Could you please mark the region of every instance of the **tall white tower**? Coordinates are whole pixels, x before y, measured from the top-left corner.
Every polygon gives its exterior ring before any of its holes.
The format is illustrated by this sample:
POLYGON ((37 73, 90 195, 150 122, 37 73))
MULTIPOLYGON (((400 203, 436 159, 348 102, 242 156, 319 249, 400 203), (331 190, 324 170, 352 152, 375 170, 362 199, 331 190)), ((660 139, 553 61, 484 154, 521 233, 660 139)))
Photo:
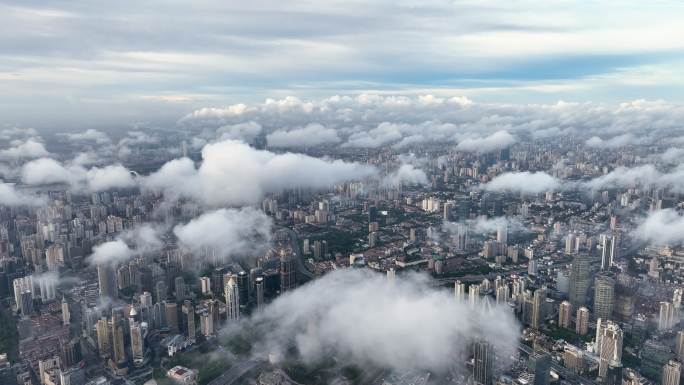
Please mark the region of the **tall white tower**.
POLYGON ((239 320, 240 316, 239 307, 239 295, 238 286, 235 280, 234 276, 231 275, 230 279, 225 283, 224 292, 226 304, 226 314, 228 322, 239 320))

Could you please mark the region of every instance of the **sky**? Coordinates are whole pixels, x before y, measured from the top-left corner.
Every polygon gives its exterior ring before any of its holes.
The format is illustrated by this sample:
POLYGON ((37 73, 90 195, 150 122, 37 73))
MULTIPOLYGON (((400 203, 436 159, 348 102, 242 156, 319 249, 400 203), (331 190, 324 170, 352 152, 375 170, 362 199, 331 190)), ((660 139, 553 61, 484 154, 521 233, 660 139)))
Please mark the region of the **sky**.
POLYGON ((443 0, 261 1, 131 1, 101 2, 77 0, 63 1, 27 1, 0 1, 0 127, 29 127, 66 130, 140 125, 161 126, 174 124, 182 117, 198 108, 262 102, 266 99, 293 96, 303 99, 362 94, 464 96, 478 102, 517 103, 549 103, 561 101, 616 103, 639 99, 684 102, 684 3, 676 1, 447 1, 443 0))

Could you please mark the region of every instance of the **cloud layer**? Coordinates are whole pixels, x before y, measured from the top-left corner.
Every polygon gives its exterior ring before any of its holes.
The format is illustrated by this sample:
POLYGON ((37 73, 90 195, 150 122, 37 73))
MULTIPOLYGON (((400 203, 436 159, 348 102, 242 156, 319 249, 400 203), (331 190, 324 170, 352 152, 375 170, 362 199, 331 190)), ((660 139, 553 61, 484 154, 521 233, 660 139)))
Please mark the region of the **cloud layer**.
POLYGON ((502 191, 517 192, 531 194, 536 194, 548 191, 552 191, 561 187, 561 182, 554 177, 544 172, 508 172, 495 177, 489 182, 483 185, 482 188, 489 191, 502 191))
POLYGON ((399 276, 392 285, 383 275, 364 270, 348 269, 330 273, 304 286, 280 296, 272 303, 248 321, 265 339, 263 348, 265 352, 282 352, 294 345, 305 363, 315 363, 326 357, 335 357, 342 362, 359 365, 363 368, 380 367, 403 371, 417 369, 445 371, 455 367, 462 369, 468 343, 474 339, 483 338, 494 344, 501 357, 508 357, 515 349, 519 330, 511 311, 496 306, 472 308, 455 300, 451 291, 431 289, 423 277, 412 275, 399 276))
POLYGON ((261 201, 266 194, 281 192, 288 189, 302 188, 323 189, 346 181, 364 178, 376 174, 376 169, 370 166, 338 160, 327 160, 289 152, 281 154, 255 149, 242 142, 227 140, 206 145, 202 151, 202 161, 198 168, 189 158, 177 159, 169 162, 145 179, 143 183, 146 188, 163 192, 167 197, 187 197, 210 206, 254 204, 261 201))
POLYGON ((272 220, 261 211, 248 207, 238 209, 221 209, 205 213, 185 224, 179 224, 174 227, 173 232, 182 247, 195 253, 204 255, 210 253, 224 259, 229 257, 243 255, 253 256, 262 251, 269 245, 271 237, 272 220))

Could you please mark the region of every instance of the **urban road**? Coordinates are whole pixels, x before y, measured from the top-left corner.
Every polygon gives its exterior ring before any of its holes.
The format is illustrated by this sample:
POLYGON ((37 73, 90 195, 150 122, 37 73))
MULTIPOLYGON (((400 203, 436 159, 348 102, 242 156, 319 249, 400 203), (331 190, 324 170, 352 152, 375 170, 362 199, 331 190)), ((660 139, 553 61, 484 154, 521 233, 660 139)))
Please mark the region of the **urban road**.
POLYGON ((254 359, 250 359, 233 365, 233 366, 218 377, 211 381, 208 385, 231 385, 235 383, 248 373, 253 370, 263 365, 266 361, 254 359))

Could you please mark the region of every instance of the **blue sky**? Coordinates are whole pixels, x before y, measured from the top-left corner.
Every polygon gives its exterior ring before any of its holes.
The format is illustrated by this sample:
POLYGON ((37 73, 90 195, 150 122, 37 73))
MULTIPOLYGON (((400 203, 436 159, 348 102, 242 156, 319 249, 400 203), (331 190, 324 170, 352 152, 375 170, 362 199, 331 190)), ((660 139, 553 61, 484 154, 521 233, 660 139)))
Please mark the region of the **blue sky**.
POLYGON ((662 99, 674 102, 684 102, 684 3, 673 1, 545 1, 293 1, 196 1, 100 2, 74 1, 0 1, 0 126, 26 126, 62 129, 140 124, 167 125, 196 108, 224 106, 240 102, 254 102, 291 95, 304 99, 359 93, 454 96, 462 95, 479 102, 552 103, 562 100, 614 103, 636 99, 662 99))

